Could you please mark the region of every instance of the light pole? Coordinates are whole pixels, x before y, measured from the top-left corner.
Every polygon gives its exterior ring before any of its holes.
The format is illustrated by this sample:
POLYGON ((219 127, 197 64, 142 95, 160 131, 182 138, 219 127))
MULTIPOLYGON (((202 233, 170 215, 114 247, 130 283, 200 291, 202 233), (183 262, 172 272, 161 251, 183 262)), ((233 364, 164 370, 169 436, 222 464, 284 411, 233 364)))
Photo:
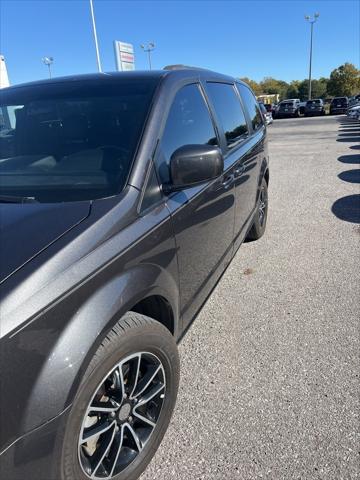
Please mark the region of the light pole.
POLYGON ((96 27, 94 12, 93 4, 93 0, 89 0, 92 20, 93 31, 95 46, 96 51, 96 55, 98 70, 100 72, 102 72, 98 43, 96 27))
POLYGON ((43 63, 48 66, 49 74, 49 78, 52 78, 51 65, 53 64, 54 58, 50 56, 45 56, 47 57, 43 57, 42 60, 43 63))
POLYGON ((310 50, 309 71, 308 92, 308 99, 311 100, 311 85, 312 65, 312 55, 313 35, 313 26, 314 24, 317 20, 319 16, 319 13, 315 13, 313 17, 308 16, 310 15, 305 15, 305 20, 309 22, 311 26, 310 50))
POLYGON ((149 68, 150 70, 152 69, 151 58, 151 52, 154 50, 155 46, 154 42, 151 42, 146 45, 142 44, 140 45, 143 50, 148 53, 149 68))

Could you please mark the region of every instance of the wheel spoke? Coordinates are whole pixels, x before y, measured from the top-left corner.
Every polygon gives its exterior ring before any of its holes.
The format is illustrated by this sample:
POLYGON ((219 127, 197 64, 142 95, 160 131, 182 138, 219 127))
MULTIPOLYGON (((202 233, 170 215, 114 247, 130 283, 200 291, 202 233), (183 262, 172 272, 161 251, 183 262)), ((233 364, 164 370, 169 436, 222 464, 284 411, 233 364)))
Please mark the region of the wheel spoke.
POLYGON ((103 450, 103 452, 100 456, 99 461, 98 459, 95 467, 93 470, 92 475, 95 475, 97 471, 101 465, 103 461, 110 449, 113 443, 115 437, 116 431, 116 429, 114 428, 110 439, 108 444, 104 449, 104 445, 100 451, 103 450))
POLYGON ((140 399, 138 403, 134 408, 134 410, 135 413, 136 409, 143 405, 147 403, 153 398, 161 392, 165 387, 165 385, 161 383, 154 386, 145 396, 140 399))
POLYGON ((138 387, 135 391, 132 398, 136 398, 140 396, 147 389, 161 369, 161 365, 159 365, 159 366, 151 368, 147 373, 139 382, 137 387, 138 387))
POLYGON ((119 403, 112 399, 110 399, 110 400, 106 402, 94 401, 90 407, 89 406, 88 412, 109 413, 115 412, 119 409, 120 405, 119 403))
POLYGON ((103 422, 99 423, 101 424, 96 424, 92 427, 89 427, 89 431, 87 432, 84 431, 83 434, 80 444, 83 444, 89 441, 94 438, 94 437, 99 436, 104 433, 111 429, 113 426, 114 428, 116 423, 117 422, 113 421, 110 423, 107 421, 103 422))
POLYGON ((143 447, 142 443, 135 431, 131 426, 129 423, 124 424, 124 426, 125 427, 126 427, 131 434, 138 450, 138 452, 141 452, 143 447))
POLYGON ((124 426, 122 426, 121 429, 119 436, 120 436, 119 440, 119 444, 116 452, 111 470, 109 475, 111 478, 112 474, 113 476, 114 470, 118 461, 119 456, 123 445, 124 433, 124 426))
POLYGON ((114 375, 115 379, 114 383, 116 387, 116 389, 121 391, 121 401, 123 401, 125 392, 125 385, 123 373, 121 363, 114 371, 114 375))
POLYGON ((130 398, 132 398, 137 386, 139 378, 140 367, 141 361, 141 354, 139 354, 137 358, 137 362, 136 366, 135 373, 133 381, 133 386, 129 395, 130 398))
POLYGON ((148 424, 152 427, 154 428, 156 425, 156 423, 155 423, 142 415, 141 415, 134 410, 133 413, 134 416, 140 420, 148 424))

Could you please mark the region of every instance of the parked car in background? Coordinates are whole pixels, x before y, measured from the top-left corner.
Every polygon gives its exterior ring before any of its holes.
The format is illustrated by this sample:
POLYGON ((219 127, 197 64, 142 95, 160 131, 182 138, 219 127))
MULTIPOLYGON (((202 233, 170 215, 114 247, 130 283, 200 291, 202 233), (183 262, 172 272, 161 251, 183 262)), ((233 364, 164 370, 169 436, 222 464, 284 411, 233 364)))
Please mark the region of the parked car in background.
POLYGON ((351 97, 349 97, 349 108, 357 105, 360 103, 360 94, 356 94, 358 95, 355 95, 351 97))
POLYGON ((300 102, 300 106, 299 110, 301 115, 304 115, 305 113, 306 101, 302 101, 304 102, 300 102))
POLYGON ((300 115, 300 100, 298 99, 287 99, 280 102, 276 111, 276 118, 291 117, 299 117, 300 115))
POLYGON ((259 105, 262 113, 264 117, 265 121, 267 125, 271 124, 273 121, 273 119, 271 111, 268 111, 264 103, 263 102, 259 102, 259 105))
POLYGON ((355 119, 359 119, 360 113, 360 104, 358 105, 356 105, 348 109, 347 114, 349 118, 355 119))
POLYGON ((147 466, 165 434, 176 400, 179 378, 179 361, 177 345, 245 239, 256 240, 265 233, 268 204, 269 163, 266 130, 257 100, 247 84, 216 72, 188 67, 168 67, 163 71, 95 74, 41 81, 0 90, 0 110, 7 129, 13 132, 0 140, 0 172, 2 176, 0 198, 1 238, 0 274, 1 322, 0 471, 2 480, 136 480, 147 466))
POLYGON ((277 115, 277 112, 279 108, 279 104, 273 104, 272 109, 272 113, 273 119, 275 119, 277 115))
POLYGON ((325 115, 325 108, 324 103, 322 99, 313 99, 307 101, 305 107, 305 113, 304 111, 305 116, 324 115, 325 115))
POLYGON ((330 113, 331 115, 336 114, 342 114, 346 113, 349 105, 349 102, 348 97, 336 97, 332 99, 330 106, 330 113))

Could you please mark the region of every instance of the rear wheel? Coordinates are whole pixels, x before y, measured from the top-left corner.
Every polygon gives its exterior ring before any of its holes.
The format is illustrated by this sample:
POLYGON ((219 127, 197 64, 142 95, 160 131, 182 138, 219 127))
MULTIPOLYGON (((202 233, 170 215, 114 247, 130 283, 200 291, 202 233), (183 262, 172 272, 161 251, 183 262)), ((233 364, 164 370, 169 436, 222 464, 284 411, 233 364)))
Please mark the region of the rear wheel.
POLYGON ((247 235, 246 240, 252 241, 261 238, 265 232, 267 219, 268 207, 268 186, 264 177, 261 184, 259 197, 257 209, 254 219, 253 224, 250 230, 247 235))
POLYGON ((62 462, 62 480, 95 480, 99 479, 134 480, 138 478, 152 458, 160 443, 169 423, 176 399, 179 379, 179 360, 176 343, 168 330, 156 321, 134 312, 128 312, 112 329, 98 349, 89 366, 72 407, 65 435, 62 462))

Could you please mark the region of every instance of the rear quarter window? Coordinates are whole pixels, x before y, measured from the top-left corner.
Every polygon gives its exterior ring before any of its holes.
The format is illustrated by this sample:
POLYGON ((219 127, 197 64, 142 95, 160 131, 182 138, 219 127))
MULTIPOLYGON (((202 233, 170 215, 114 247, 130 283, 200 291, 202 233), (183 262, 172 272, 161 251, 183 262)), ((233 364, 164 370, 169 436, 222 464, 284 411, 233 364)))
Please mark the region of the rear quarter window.
POLYGON ((253 130, 255 131, 259 129, 264 125, 263 120, 258 103, 254 95, 250 89, 246 86, 242 84, 237 84, 237 88, 240 93, 244 106, 248 113, 252 126, 253 130))
POLYGON ((234 85, 214 82, 207 82, 207 91, 225 135, 228 148, 232 148, 234 147, 248 136, 248 128, 245 116, 237 93, 234 88, 234 85))

